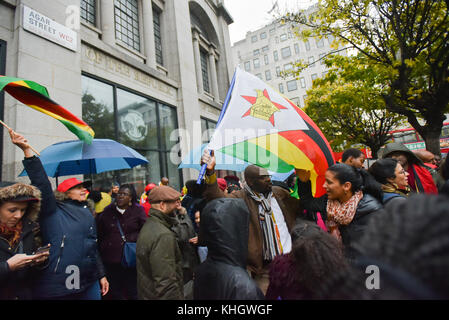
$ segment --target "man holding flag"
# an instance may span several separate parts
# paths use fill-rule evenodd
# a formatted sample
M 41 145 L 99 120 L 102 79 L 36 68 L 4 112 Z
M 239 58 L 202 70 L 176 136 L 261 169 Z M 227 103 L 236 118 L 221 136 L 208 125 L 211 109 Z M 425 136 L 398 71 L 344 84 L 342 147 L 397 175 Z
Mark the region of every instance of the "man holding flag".
M 248 263 L 247 268 L 261 290 L 265 294 L 269 284 L 269 265 L 276 255 L 289 253 L 292 247 L 290 232 L 296 221 L 297 213 L 302 212 L 301 208 L 300 201 L 290 196 L 289 192 L 280 187 L 272 186 L 271 177 L 266 169 L 253 165 L 248 166 L 244 172 L 245 183 L 243 189 L 231 194 L 226 195 L 219 189 L 215 172 L 215 156 L 208 154 L 207 149 L 202 158 L 202 163 L 207 163 L 206 176 L 206 189 L 203 195 L 209 201 L 220 197 L 240 198 L 244 200 L 248 207 L 250 214 L 248 246 Z

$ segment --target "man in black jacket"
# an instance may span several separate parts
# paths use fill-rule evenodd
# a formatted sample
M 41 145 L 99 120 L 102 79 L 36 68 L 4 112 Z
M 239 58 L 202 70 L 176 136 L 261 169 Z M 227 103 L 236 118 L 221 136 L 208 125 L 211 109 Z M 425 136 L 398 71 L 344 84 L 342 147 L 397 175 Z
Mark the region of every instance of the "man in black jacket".
M 199 237 L 199 242 L 208 247 L 208 255 L 206 260 L 196 268 L 194 283 L 194 299 L 239 300 L 255 300 L 264 299 L 264 295 L 247 273 L 246 266 L 248 251 L 249 213 L 246 203 L 241 199 L 221 198 L 209 202 L 202 212 Z

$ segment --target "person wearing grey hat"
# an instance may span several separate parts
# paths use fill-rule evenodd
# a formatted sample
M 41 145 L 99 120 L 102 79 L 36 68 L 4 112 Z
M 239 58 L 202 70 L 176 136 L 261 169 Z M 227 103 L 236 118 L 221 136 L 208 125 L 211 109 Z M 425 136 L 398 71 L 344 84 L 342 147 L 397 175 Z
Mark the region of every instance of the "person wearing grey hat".
M 182 257 L 173 228 L 175 223 L 174 216 L 175 211 L 181 207 L 181 193 L 168 186 L 159 186 L 154 188 L 148 196 L 148 200 L 151 205 L 148 218 L 141 230 L 138 237 L 136 249 L 137 273 L 137 292 L 139 300 L 180 300 L 184 299 L 183 282 Z
M 45 250 L 35 254 L 36 249 L 42 245 L 39 230 L 39 224 L 37 223 L 39 215 L 41 195 L 37 188 L 27 184 L 11 182 L 0 182 L 0 300 L 16 299 L 23 300 L 32 299 L 32 287 L 34 278 L 39 266 L 48 259 L 49 251 Z
M 392 158 L 397 160 L 408 174 L 408 183 L 412 192 L 421 193 L 428 193 L 437 194 L 438 192 L 430 172 L 423 162 L 414 153 L 401 143 L 395 142 L 386 145 L 379 152 L 381 158 Z

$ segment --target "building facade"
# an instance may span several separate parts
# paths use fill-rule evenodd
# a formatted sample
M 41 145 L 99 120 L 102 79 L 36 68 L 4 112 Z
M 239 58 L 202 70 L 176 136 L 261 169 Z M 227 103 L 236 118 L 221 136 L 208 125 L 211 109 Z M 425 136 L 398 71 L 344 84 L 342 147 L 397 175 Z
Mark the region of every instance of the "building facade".
M 140 192 L 148 182 L 158 182 L 164 176 L 168 177 L 172 186 L 179 189 L 185 180 L 196 177 L 198 172 L 191 169 L 177 170 L 183 156 L 207 139 L 207 129 L 215 127 L 233 72 L 228 26 L 233 20 L 220 0 L 0 0 L 0 74 L 35 81 L 47 87 L 51 98 L 90 125 L 96 133 L 95 138 L 113 139 L 133 148 L 149 160 L 149 164 L 128 170 L 115 171 L 93 176 L 95 185 L 117 181 L 121 183 L 134 183 Z M 54 143 L 77 138 L 59 122 L 20 103 L 7 94 L 0 96 L 0 117 L 13 128 L 24 135 L 38 151 Z M 2 180 L 14 180 L 23 168 L 21 151 L 10 143 L 8 133 L 3 129 L 3 144 L 1 150 Z M 59 39 L 53 39 L 51 34 L 62 35 L 63 41 L 72 40 L 69 46 Z
M 334 39 L 325 37 L 321 39 L 317 38 L 310 38 L 305 42 L 296 37 L 290 24 L 281 24 L 280 22 L 274 21 L 274 22 L 256 30 L 247 33 L 245 38 L 233 44 L 232 48 L 233 60 L 235 65 L 257 76 L 294 102 L 298 107 L 304 107 L 304 102 L 306 97 L 306 91 L 312 87 L 313 81 L 317 78 L 323 77 L 326 73 L 326 67 L 322 58 L 336 50 L 330 47 Z M 300 60 L 304 62 L 309 66 L 295 79 L 291 76 L 283 78 L 280 72 L 290 70 L 294 67 L 294 63 Z M 318 8 L 314 5 L 305 10 L 306 17 L 310 15 Z M 345 50 L 338 53 L 341 54 L 346 54 Z

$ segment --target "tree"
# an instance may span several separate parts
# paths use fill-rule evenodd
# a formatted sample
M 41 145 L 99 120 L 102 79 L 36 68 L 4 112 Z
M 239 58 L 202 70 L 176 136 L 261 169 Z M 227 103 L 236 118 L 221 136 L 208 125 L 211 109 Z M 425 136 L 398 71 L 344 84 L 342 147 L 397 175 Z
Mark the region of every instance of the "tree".
M 449 0 L 407 0 L 403 1 L 393 0 L 321 0 L 319 4 L 317 13 L 307 18 L 303 12 L 287 13 L 282 20 L 298 24 L 304 28 L 301 32 L 301 37 L 326 37 L 331 35 L 335 37 L 338 44 L 354 48 L 364 56 L 371 66 L 375 65 L 386 77 L 387 90 L 382 93 L 386 108 L 391 112 L 405 116 L 408 121 L 425 140 L 427 150 L 440 155 L 439 139 L 445 115 L 449 110 Z M 424 120 L 424 124 L 419 123 L 420 118 Z
M 326 60 L 327 66 L 333 66 L 324 78 L 315 80 L 311 89 L 307 91 L 307 100 L 305 111 L 321 129 L 330 142 L 334 150 L 344 149 L 358 143 L 369 146 L 375 158 L 378 150 L 391 138 L 389 132 L 403 120 L 403 116 L 392 113 L 385 109 L 385 102 L 381 96 L 385 88 L 382 82 L 383 76 L 376 69 L 365 66 L 364 56 L 349 57 L 335 56 Z

